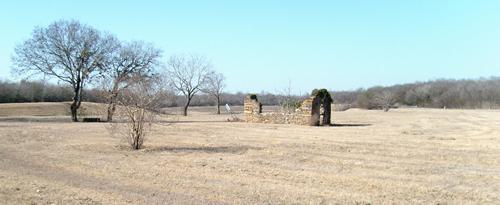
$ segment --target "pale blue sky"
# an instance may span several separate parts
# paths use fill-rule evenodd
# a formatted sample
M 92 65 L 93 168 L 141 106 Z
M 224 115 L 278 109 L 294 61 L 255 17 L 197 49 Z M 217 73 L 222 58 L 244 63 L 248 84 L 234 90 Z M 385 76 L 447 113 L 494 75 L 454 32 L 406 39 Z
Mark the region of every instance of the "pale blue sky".
M 500 76 L 500 1 L 416 0 L 370 1 L 366 0 L 332 1 L 130 1 L 34 1 L 17 0 L 0 2 L 0 78 L 10 78 L 11 56 L 15 45 L 27 39 L 35 26 L 45 26 L 59 19 L 75 19 L 116 35 L 123 40 L 143 40 L 151 42 L 165 51 L 166 57 L 175 53 L 196 53 L 206 55 L 221 73 L 225 74 L 229 91 L 259 92 L 263 90 L 274 91 L 285 88 L 290 80 L 295 93 L 309 92 L 312 88 L 321 87 L 337 90 L 446 78 L 470 78 Z

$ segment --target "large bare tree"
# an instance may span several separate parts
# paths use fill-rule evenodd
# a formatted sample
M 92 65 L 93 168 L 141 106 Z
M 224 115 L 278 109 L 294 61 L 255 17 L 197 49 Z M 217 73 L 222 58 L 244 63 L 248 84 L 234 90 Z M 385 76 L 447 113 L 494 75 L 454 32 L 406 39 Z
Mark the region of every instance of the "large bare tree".
M 206 93 L 211 96 L 215 100 L 217 109 L 217 114 L 220 114 L 220 109 L 221 97 L 223 90 L 225 86 L 225 82 L 224 84 L 225 79 L 224 75 L 222 73 L 212 72 L 207 75 L 207 79 L 202 89 L 203 92 Z
M 73 101 L 70 107 L 72 121 L 78 121 L 77 115 L 77 111 L 81 105 L 83 89 L 88 82 L 102 71 L 104 63 L 115 48 L 116 50 L 117 41 L 113 36 L 105 34 L 89 26 L 82 24 L 77 21 L 68 21 L 62 20 L 53 23 L 45 28 L 35 28 L 30 39 L 27 40 L 15 48 L 15 53 L 12 58 L 15 66 L 14 72 L 27 75 L 38 74 L 54 77 L 71 85 L 73 90 Z
M 175 55 L 171 56 L 168 62 L 166 74 L 170 84 L 175 90 L 185 96 L 186 100 L 183 110 L 183 115 L 187 117 L 187 111 L 192 99 L 201 89 L 207 81 L 208 74 L 211 73 L 211 64 L 205 57 L 197 55 L 189 55 L 185 56 L 181 55 Z
M 161 50 L 155 48 L 151 45 L 143 42 L 132 42 L 130 43 L 125 43 L 120 45 L 119 49 L 117 49 L 107 63 L 106 70 L 103 80 L 108 92 L 108 98 L 107 121 L 112 121 L 114 113 L 116 109 L 116 104 L 117 98 L 121 91 L 134 83 L 138 82 L 136 78 L 152 78 L 155 74 L 154 68 L 159 64 L 159 59 L 161 56 Z

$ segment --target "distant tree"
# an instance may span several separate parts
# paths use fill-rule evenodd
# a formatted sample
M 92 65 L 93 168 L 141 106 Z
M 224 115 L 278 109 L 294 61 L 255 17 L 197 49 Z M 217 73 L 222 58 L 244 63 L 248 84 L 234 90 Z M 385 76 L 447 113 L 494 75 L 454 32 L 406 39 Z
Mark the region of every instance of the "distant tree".
M 51 84 L 47 83 L 45 88 L 44 95 L 44 101 L 47 102 L 57 102 L 68 101 L 72 100 L 73 94 L 73 88 L 67 84 L 59 85 Z
M 208 76 L 211 72 L 212 65 L 205 57 L 196 55 L 191 55 L 185 56 L 175 55 L 171 56 L 168 62 L 166 74 L 166 78 L 169 80 L 169 84 L 178 92 L 182 94 L 185 98 L 185 104 L 183 110 L 183 115 L 187 116 L 188 108 L 193 98 L 201 89 L 207 81 Z
M 3 80 L 0 80 L 0 103 L 11 103 L 16 101 L 16 96 L 15 94 L 17 89 L 17 85 L 14 83 Z
M 63 20 L 52 23 L 46 28 L 35 28 L 30 39 L 27 40 L 15 48 L 15 53 L 12 58 L 15 66 L 14 72 L 22 75 L 35 74 L 41 74 L 54 77 L 72 86 L 73 92 L 73 101 L 70 107 L 72 121 L 78 121 L 77 112 L 81 104 L 82 98 L 82 92 L 85 86 L 94 77 L 102 71 L 104 62 L 116 47 L 116 39 L 109 35 L 104 34 L 89 26 L 81 24 L 77 21 L 65 21 Z
M 332 92 L 332 96 L 335 96 L 334 100 L 333 98 L 334 104 L 347 104 L 351 105 L 356 103 L 357 97 L 361 89 L 356 90 L 358 91 L 340 91 Z
M 405 95 L 405 104 L 411 105 L 415 105 L 420 107 L 431 106 L 432 102 L 431 96 L 430 95 L 431 85 L 429 84 L 423 84 L 421 85 L 414 85 L 413 88 L 408 90 Z
M 33 81 L 21 80 L 19 84 L 18 94 L 20 99 L 19 100 L 23 102 L 40 102 L 44 101 L 44 96 L 45 86 L 43 81 Z
M 206 82 L 201 90 L 211 96 L 215 100 L 217 109 L 217 114 L 221 114 L 220 113 L 221 95 L 225 86 L 225 82 L 224 84 L 225 79 L 224 74 L 215 72 L 211 72 L 207 75 Z
M 394 93 L 388 90 L 383 90 L 375 95 L 374 99 L 376 104 L 384 110 L 384 112 L 388 112 L 390 108 L 394 105 L 395 101 L 395 97 Z
M 239 105 L 243 105 L 243 101 L 246 95 L 247 94 L 240 92 L 239 92 L 232 94 L 228 93 L 224 93 L 222 96 L 222 103 L 224 104 Z
M 104 84 L 107 88 L 108 109 L 107 110 L 107 121 L 112 121 L 114 113 L 116 109 L 116 104 L 117 98 L 121 91 L 137 81 L 135 78 L 139 77 L 144 78 L 152 78 L 155 74 L 154 69 L 159 63 L 159 59 L 161 56 L 161 50 L 153 47 L 152 45 L 141 42 L 132 42 L 130 43 L 122 43 L 115 51 L 106 63 L 106 70 L 104 73 Z
M 301 98 L 292 94 L 292 85 L 291 80 L 288 80 L 288 84 L 287 87 L 282 89 L 281 91 L 277 91 L 277 96 L 278 103 L 283 112 L 290 113 L 294 112 L 296 109 L 300 107 L 301 103 L 304 99 Z M 268 99 L 264 96 L 262 100 L 264 102 Z
M 361 89 L 362 90 L 358 90 L 358 93 L 356 102 L 358 107 L 368 109 L 372 109 L 377 108 L 378 104 L 377 106 L 374 100 L 373 100 L 375 96 L 375 93 L 372 88 L 367 90 Z

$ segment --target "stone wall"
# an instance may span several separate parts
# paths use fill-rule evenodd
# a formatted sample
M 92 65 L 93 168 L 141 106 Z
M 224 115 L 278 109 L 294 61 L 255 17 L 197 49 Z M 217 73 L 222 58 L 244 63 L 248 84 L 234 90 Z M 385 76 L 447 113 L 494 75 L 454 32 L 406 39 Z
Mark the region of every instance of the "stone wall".
M 330 125 L 331 105 L 332 99 L 328 91 L 325 89 L 318 90 L 314 89 L 310 97 L 303 101 L 300 108 L 291 113 L 279 112 L 262 113 L 262 104 L 258 100 L 256 95 L 249 95 L 244 98 L 244 113 L 246 122 L 263 123 L 286 124 L 311 125 L 311 126 Z
M 251 123 L 252 122 L 264 123 L 277 124 L 289 124 L 308 125 L 309 123 L 309 119 L 303 115 L 302 115 L 295 113 L 285 113 L 275 112 L 271 112 L 269 113 L 261 113 L 258 115 L 253 116 Z
M 276 112 L 262 113 L 262 104 L 258 102 L 258 100 L 255 95 L 249 95 L 245 97 L 244 104 L 244 108 L 245 122 L 261 123 L 282 124 L 288 124 L 309 125 L 311 116 L 312 104 L 312 99 L 308 99 L 302 103 L 302 107 L 291 113 L 280 112 Z

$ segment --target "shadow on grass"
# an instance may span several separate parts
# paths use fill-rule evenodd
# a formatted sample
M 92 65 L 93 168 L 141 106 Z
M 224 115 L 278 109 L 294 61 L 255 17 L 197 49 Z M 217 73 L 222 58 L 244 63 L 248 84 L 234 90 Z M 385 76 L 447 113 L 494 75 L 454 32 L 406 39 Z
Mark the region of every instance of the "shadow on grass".
M 333 123 L 335 124 L 331 124 L 330 126 L 337 127 L 358 127 L 371 126 L 371 124 L 364 124 L 348 123 L 342 123 L 344 124 L 337 123 Z
M 145 147 L 145 152 L 161 152 L 184 153 L 222 153 L 241 154 L 245 153 L 249 150 L 251 149 L 255 150 L 259 150 L 263 149 L 259 147 L 243 146 L 213 146 L 215 147 L 202 146 L 198 147 L 194 146 L 184 147 L 162 146 L 158 146 L 154 147 Z

